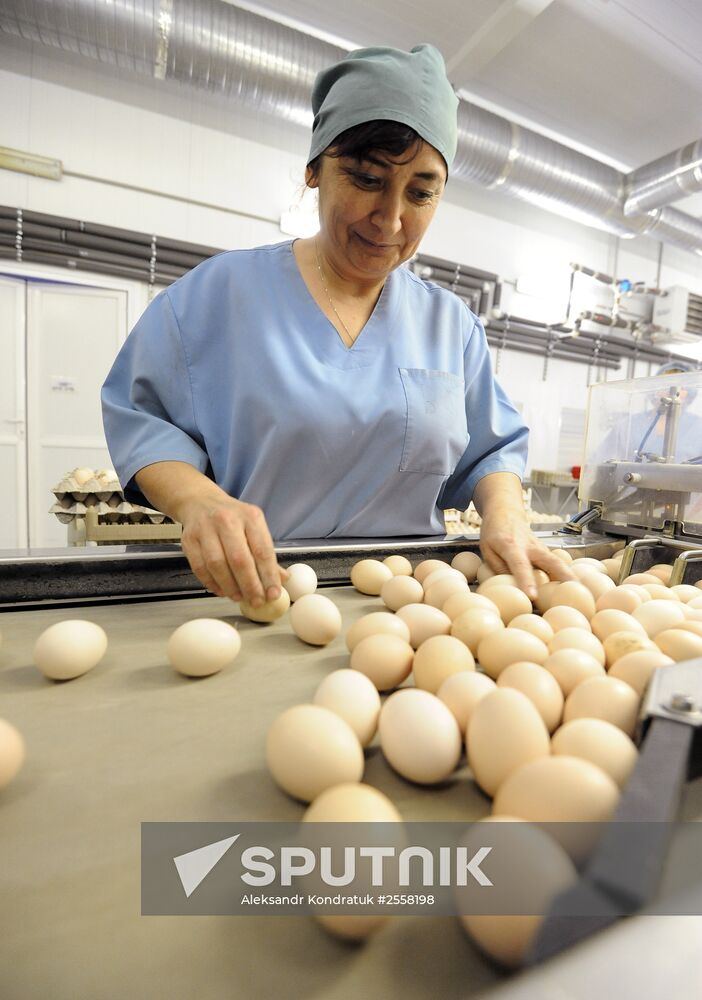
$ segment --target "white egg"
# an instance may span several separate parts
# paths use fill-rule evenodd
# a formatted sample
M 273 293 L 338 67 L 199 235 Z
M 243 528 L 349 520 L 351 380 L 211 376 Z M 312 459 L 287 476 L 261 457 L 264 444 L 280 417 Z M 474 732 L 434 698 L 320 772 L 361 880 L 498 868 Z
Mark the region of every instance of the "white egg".
M 65 620 L 49 627 L 37 639 L 34 649 L 34 662 L 46 677 L 55 680 L 66 680 L 78 677 L 95 667 L 105 654 L 107 647 L 107 636 L 100 626 L 92 622 L 81 620 Z
M 380 596 L 386 606 L 393 612 L 407 604 L 414 603 L 421 603 L 424 598 L 424 591 L 420 582 L 408 575 L 396 575 L 382 585 Z
M 640 699 L 638 695 L 629 684 L 613 677 L 606 676 L 587 679 L 580 684 L 567 696 L 564 709 L 564 722 L 579 718 L 601 718 L 619 727 L 630 737 L 634 734 Z
M 332 600 L 318 593 L 304 595 L 298 599 L 292 607 L 290 614 L 290 621 L 293 632 L 303 641 L 311 645 L 320 646 L 325 646 L 338 636 L 342 627 L 342 618 L 339 610 Z
M 620 792 L 612 778 L 599 767 L 587 760 L 569 756 L 548 754 L 529 761 L 513 771 L 499 787 L 493 805 L 495 815 L 512 815 L 536 823 L 549 823 L 548 831 L 568 853 L 577 865 L 585 861 L 602 832 L 600 824 L 609 821 L 619 801 Z
M 496 683 L 499 688 L 511 688 L 519 691 L 528 697 L 537 709 L 550 733 L 554 731 L 559 724 L 562 716 L 564 701 L 564 697 L 560 687 L 554 676 L 540 665 L 524 661 L 519 661 L 508 666 L 500 675 Z
M 522 965 L 535 939 L 545 914 L 554 898 L 577 881 L 577 872 L 571 859 L 559 844 L 543 829 L 510 816 L 495 815 L 471 825 L 469 833 L 463 843 L 470 858 L 480 847 L 493 848 L 495 857 L 499 857 L 500 899 L 504 901 L 504 915 L 475 912 L 458 917 L 467 934 L 491 959 L 508 968 L 516 968 Z M 514 830 L 500 831 L 495 827 L 514 824 Z M 460 915 L 461 890 L 457 890 L 457 902 Z
M 437 697 L 446 704 L 456 719 L 461 733 L 464 739 L 470 716 L 474 708 L 482 698 L 496 689 L 496 683 L 486 675 L 475 671 L 461 671 L 446 678 L 437 692 Z
M 380 632 L 367 635 L 356 643 L 351 653 L 350 664 L 351 669 L 356 670 L 368 677 L 378 691 L 387 691 L 400 685 L 410 674 L 414 656 L 414 651 L 408 641 L 400 636 Z
M 383 564 L 387 566 L 395 576 L 412 576 L 413 571 L 411 562 L 406 557 L 399 555 L 392 555 L 387 557 L 383 560 Z
M 446 779 L 455 769 L 461 754 L 461 737 L 456 720 L 445 704 L 430 692 L 407 688 L 390 695 L 382 708 L 379 723 L 379 734 L 382 751 L 392 768 L 404 777 L 419 784 L 433 784 Z
M 426 578 L 434 571 L 450 568 L 449 564 L 441 560 L 433 559 L 428 559 L 420 562 L 414 569 L 414 577 L 423 585 Z
M 458 591 L 450 596 L 444 603 L 441 610 L 453 621 L 469 610 L 474 610 L 478 608 L 491 611 L 495 614 L 499 614 L 496 605 L 486 597 L 474 593 L 467 589 Z
M 481 699 L 473 709 L 468 722 L 466 736 L 466 751 L 469 765 L 476 781 L 488 795 L 494 796 L 500 786 L 513 771 L 525 763 L 550 752 L 549 733 L 536 707 L 522 692 L 508 688 L 497 688 Z
M 17 729 L 10 722 L 0 718 L 0 789 L 6 786 L 14 778 L 21 768 L 25 758 L 25 746 L 23 738 Z
M 573 756 L 587 760 L 599 767 L 613 779 L 620 789 L 624 787 L 637 761 L 638 752 L 634 743 L 621 729 L 602 719 L 583 718 L 570 721 L 561 726 L 551 739 L 552 754 Z
M 435 608 L 440 609 L 450 596 L 458 592 L 469 592 L 468 585 L 464 577 L 456 578 L 444 577 L 432 580 L 433 574 L 424 582 L 424 603 Z
M 271 623 L 284 615 L 289 609 L 291 602 L 288 592 L 283 588 L 278 598 L 272 601 L 266 602 L 259 607 L 255 607 L 249 602 L 242 599 L 239 603 L 241 614 L 249 620 L 258 623 Z
M 457 554 L 453 559 L 451 563 L 452 568 L 459 570 L 466 578 L 469 583 L 475 581 L 476 577 L 477 571 L 482 561 L 480 556 L 477 552 L 464 551 Z
M 542 666 L 554 676 L 566 698 L 579 684 L 592 677 L 605 677 L 605 669 L 601 662 L 584 649 L 567 648 L 557 650 L 549 655 Z
M 189 621 L 178 627 L 170 636 L 167 646 L 167 656 L 174 669 L 185 676 L 198 677 L 208 676 L 220 671 L 235 659 L 241 648 L 241 639 L 237 630 L 226 622 L 216 619 L 207 619 L 203 618 Z
M 447 634 L 451 631 L 451 619 L 439 609 L 423 604 L 409 604 L 400 608 L 395 617 L 401 620 L 409 628 L 409 643 L 416 649 L 428 638 L 434 635 Z
M 475 667 L 474 659 L 469 649 L 458 639 L 449 635 L 435 635 L 425 640 L 416 651 L 413 662 L 413 674 L 416 687 L 436 694 L 443 681 L 453 674 L 463 671 L 474 671 Z
M 293 603 L 303 596 L 308 594 L 312 594 L 316 591 L 318 582 L 315 570 L 309 565 L 302 563 L 297 563 L 287 567 L 288 577 L 283 585 Z
M 346 644 L 349 652 L 353 652 L 355 648 L 362 640 L 371 635 L 378 634 L 384 634 L 395 635 L 409 643 L 410 629 L 400 616 L 387 612 L 373 612 L 363 616 L 353 623 L 346 633 Z
M 378 596 L 385 581 L 391 579 L 394 575 L 391 569 L 381 561 L 373 559 L 363 559 L 353 565 L 350 576 L 352 585 L 360 592 L 367 595 Z
M 381 703 L 377 689 L 368 677 L 354 669 L 340 669 L 328 674 L 318 687 L 314 696 L 314 704 L 322 706 L 334 712 L 348 723 L 363 746 L 367 746 L 372 740 L 376 732 Z
M 364 756 L 359 740 L 347 722 L 328 709 L 318 705 L 303 704 L 288 709 L 278 716 L 268 732 L 266 743 L 266 758 L 268 767 L 276 783 L 291 796 L 309 803 L 326 789 L 345 782 L 361 782 L 364 766 Z
M 543 664 L 549 656 L 548 647 L 543 641 L 531 633 L 517 629 L 504 628 L 494 630 L 483 637 L 480 641 L 477 652 L 477 661 L 484 671 L 494 679 L 498 678 L 503 669 L 515 662 L 522 661 Z

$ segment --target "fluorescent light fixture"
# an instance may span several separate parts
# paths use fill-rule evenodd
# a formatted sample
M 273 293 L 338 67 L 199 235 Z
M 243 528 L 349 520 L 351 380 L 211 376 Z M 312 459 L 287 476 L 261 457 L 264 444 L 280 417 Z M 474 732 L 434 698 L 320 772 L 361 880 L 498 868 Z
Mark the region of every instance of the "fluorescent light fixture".
M 7 169 L 53 180 L 62 180 L 62 161 L 0 146 L 0 168 Z

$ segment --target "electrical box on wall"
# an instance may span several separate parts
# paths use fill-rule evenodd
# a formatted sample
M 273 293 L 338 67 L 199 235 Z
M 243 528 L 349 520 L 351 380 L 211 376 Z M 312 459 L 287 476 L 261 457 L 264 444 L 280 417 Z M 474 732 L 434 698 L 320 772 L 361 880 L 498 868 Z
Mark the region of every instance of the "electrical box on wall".
M 702 337 L 702 296 L 695 295 L 681 286 L 672 286 L 655 299 L 653 314 L 653 324 L 671 336 L 667 339 L 679 339 L 685 341 L 695 341 Z

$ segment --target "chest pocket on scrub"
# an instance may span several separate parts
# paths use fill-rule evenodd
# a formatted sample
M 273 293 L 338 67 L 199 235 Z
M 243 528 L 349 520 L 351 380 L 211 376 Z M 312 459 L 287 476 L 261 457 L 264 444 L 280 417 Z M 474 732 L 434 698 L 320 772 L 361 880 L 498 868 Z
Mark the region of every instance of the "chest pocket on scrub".
M 466 421 L 463 379 L 451 373 L 437 370 L 399 368 L 405 394 L 407 409 L 405 438 L 400 465 L 400 472 L 416 472 L 446 476 L 453 472 L 468 443 L 469 438 Z

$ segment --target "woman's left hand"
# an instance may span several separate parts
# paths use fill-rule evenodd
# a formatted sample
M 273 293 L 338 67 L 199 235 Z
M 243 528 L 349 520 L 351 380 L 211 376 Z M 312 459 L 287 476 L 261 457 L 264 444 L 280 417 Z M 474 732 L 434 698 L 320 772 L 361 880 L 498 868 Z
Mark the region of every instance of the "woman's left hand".
M 494 473 L 483 478 L 477 483 L 474 499 L 482 518 L 480 537 L 480 547 L 483 558 L 495 573 L 510 573 L 515 577 L 517 584 L 533 600 L 537 595 L 538 588 L 533 572 L 534 568 L 543 569 L 551 579 L 563 581 L 576 579 L 567 565 L 534 535 L 527 520 L 524 508 L 521 483 L 517 477 L 509 473 Z

